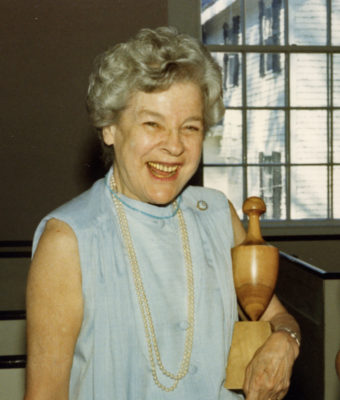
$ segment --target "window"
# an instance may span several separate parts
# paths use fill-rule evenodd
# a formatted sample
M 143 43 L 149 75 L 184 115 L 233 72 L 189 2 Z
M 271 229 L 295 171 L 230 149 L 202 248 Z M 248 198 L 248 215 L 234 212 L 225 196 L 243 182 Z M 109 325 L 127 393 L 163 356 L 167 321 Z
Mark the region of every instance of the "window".
M 235 206 L 240 216 L 244 198 L 252 195 L 261 196 L 267 204 L 267 211 L 264 218 L 264 227 L 309 227 L 320 233 L 334 233 L 339 229 L 340 221 L 340 0 L 201 0 L 201 19 L 202 39 L 222 68 L 223 79 L 225 112 L 224 120 L 208 132 L 204 145 L 203 160 L 203 177 L 204 185 L 217 188 L 225 192 Z

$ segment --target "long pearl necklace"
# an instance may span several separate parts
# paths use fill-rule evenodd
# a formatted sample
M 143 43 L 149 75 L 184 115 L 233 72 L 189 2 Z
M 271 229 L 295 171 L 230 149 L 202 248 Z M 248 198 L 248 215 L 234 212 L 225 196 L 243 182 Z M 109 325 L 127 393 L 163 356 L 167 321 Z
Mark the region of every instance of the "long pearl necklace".
M 176 201 L 173 203 L 174 209 L 178 209 L 177 213 L 180 227 L 185 263 L 187 282 L 187 294 L 188 328 L 186 333 L 183 357 L 178 372 L 175 374 L 169 371 L 165 368 L 161 359 L 153 322 L 140 271 L 127 220 L 123 205 L 117 196 L 113 194 L 116 190 L 116 185 L 112 174 L 110 182 L 110 186 L 112 193 L 112 197 L 117 213 L 124 244 L 127 250 L 129 259 L 131 265 L 136 292 L 143 321 L 150 363 L 154 382 L 158 387 L 167 392 L 173 391 L 177 386 L 180 380 L 185 377 L 188 372 L 192 350 L 194 331 L 194 286 L 192 262 L 188 235 L 184 218 L 181 210 L 178 206 Z M 164 376 L 171 378 L 175 382 L 170 386 L 166 386 L 160 382 L 157 373 L 156 364 Z

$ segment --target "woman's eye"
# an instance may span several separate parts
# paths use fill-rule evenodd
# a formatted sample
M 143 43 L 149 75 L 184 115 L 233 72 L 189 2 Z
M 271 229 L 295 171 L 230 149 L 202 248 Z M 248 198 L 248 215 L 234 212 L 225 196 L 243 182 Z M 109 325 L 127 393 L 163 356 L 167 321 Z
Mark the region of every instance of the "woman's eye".
M 159 126 L 160 125 L 156 122 L 152 121 L 147 121 L 143 123 L 145 124 L 144 125 L 151 128 L 158 128 Z
M 185 130 L 192 132 L 198 132 L 202 129 L 200 127 L 193 125 L 187 125 L 189 126 L 185 126 Z

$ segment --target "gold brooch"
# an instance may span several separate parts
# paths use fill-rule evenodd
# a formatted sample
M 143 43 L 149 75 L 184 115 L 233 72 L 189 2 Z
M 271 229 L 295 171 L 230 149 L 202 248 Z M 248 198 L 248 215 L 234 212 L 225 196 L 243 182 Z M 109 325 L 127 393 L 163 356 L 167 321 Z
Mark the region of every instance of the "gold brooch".
M 204 201 L 203 200 L 199 200 L 197 203 L 197 208 L 202 211 L 204 211 L 208 209 L 208 204 Z

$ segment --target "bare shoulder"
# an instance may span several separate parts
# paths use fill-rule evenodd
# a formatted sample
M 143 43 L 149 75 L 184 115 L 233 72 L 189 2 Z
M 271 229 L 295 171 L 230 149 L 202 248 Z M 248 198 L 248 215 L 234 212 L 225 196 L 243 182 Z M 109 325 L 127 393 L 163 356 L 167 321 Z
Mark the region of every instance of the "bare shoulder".
M 65 251 L 77 251 L 77 239 L 75 234 L 70 226 L 66 223 L 60 220 L 54 218 L 46 222 L 45 229 L 41 236 L 40 240 L 38 244 L 37 251 L 38 255 L 41 255 L 41 253 L 49 252 L 61 248 Z
M 29 270 L 27 294 L 30 294 L 31 285 L 35 283 L 39 283 L 39 280 L 44 280 L 45 287 L 52 286 L 59 280 L 64 282 L 63 287 L 66 291 L 68 285 L 67 280 L 72 285 L 80 286 L 81 282 L 81 275 L 78 245 L 76 236 L 70 226 L 64 222 L 56 219 L 50 219 L 47 223 L 44 231 L 41 236 Z
M 73 300 L 74 304 L 81 300 L 81 273 L 80 262 L 77 239 L 73 231 L 70 226 L 59 220 L 53 219 L 47 222 L 45 229 L 40 239 L 29 270 L 27 288 L 27 302 L 28 308 L 33 304 L 36 298 L 39 298 L 49 302 L 49 307 L 53 306 L 53 299 L 64 299 L 68 301 Z M 42 308 L 43 304 L 39 307 Z
M 246 236 L 246 233 L 243 226 L 241 221 L 232 203 L 228 200 L 231 214 L 231 218 L 232 222 L 234 237 L 234 245 L 236 246 L 243 242 Z

